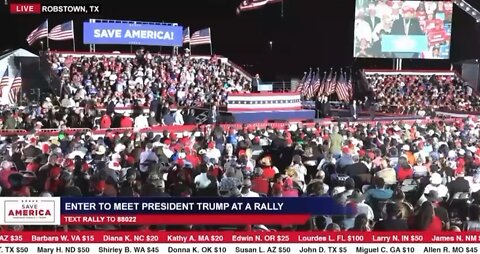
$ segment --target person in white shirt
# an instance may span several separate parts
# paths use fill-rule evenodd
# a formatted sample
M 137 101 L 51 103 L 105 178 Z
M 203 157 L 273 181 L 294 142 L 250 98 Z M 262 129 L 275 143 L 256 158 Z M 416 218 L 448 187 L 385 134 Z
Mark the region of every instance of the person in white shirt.
M 318 171 L 323 170 L 324 165 L 332 164 L 336 165 L 336 159 L 334 158 L 333 157 L 331 152 L 327 152 L 325 158 L 322 159 L 319 164 L 317 168 Z
M 304 166 L 302 162 L 302 158 L 298 155 L 294 155 L 292 161 L 291 167 L 296 170 L 297 180 L 303 183 L 305 183 L 305 177 L 307 174 L 307 170 L 305 166 Z
M 348 198 L 347 205 L 350 203 L 355 203 L 356 205 L 356 215 L 362 214 L 366 215 L 368 220 L 373 221 L 374 221 L 374 214 L 373 210 L 369 205 L 364 202 L 365 201 L 364 197 L 359 190 L 354 190 L 351 195 L 350 195 L 346 198 Z
M 184 125 L 184 121 L 182 113 L 182 110 L 181 109 L 177 109 L 175 113 L 174 114 L 174 124 L 172 125 Z
M 204 189 L 208 187 L 211 183 L 211 181 L 208 177 L 207 172 L 207 167 L 201 167 L 201 173 L 195 177 L 194 182 L 195 185 L 197 190 L 200 189 Z
M 215 147 L 215 143 L 214 142 L 210 142 L 208 145 L 208 148 L 206 150 L 206 154 L 204 155 L 210 159 L 214 159 L 218 162 L 221 156 L 221 154 L 220 150 Z
M 472 193 L 476 192 L 480 190 L 480 174 L 476 174 L 471 178 L 470 185 L 470 193 Z M 466 179 L 468 178 L 466 177 L 465 177 Z
M 439 173 L 433 173 L 430 178 L 430 184 L 429 184 L 425 187 L 424 194 L 429 194 L 431 190 L 433 190 L 437 191 L 439 198 L 448 199 L 449 195 L 449 191 L 447 187 L 441 183 L 443 179 Z
M 251 188 L 252 184 L 250 179 L 245 179 L 243 182 L 243 187 L 241 193 L 243 198 L 244 197 L 259 197 L 259 194 L 253 191 L 251 191 Z
M 70 104 L 70 100 L 68 95 L 65 95 L 61 102 L 61 106 L 65 108 L 69 108 L 73 106 L 73 105 Z
M 141 114 L 135 118 L 134 124 L 134 128 L 137 129 L 142 129 L 147 128 L 149 127 L 148 120 L 143 114 Z

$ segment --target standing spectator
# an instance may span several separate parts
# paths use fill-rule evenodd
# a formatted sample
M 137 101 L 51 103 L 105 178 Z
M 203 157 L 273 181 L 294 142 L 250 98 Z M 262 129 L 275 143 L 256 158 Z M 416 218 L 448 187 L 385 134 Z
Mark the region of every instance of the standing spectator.
M 217 106 L 215 105 L 214 104 L 209 112 L 208 117 L 208 123 L 211 124 L 216 124 L 217 122 L 218 116 L 220 115 L 217 109 Z
M 177 108 L 177 109 L 174 114 L 174 124 L 172 125 L 184 125 L 185 122 L 184 121 L 182 111 L 184 111 L 180 108 Z
M 338 158 L 341 154 L 342 150 L 342 146 L 344 141 L 343 137 L 339 133 L 339 127 L 334 125 L 332 133 L 330 137 L 330 143 L 329 141 L 330 147 L 330 151 L 334 156 L 334 158 Z
M 13 114 L 9 111 L 7 111 L 6 114 L 6 120 L 4 122 L 4 126 L 3 124 L 4 129 L 15 129 L 17 125 L 17 123 L 13 116 Z
M 149 127 L 149 123 L 146 117 L 142 114 L 140 114 L 135 118 L 134 127 L 136 129 L 142 129 L 147 128 Z
M 129 113 L 125 113 L 124 116 L 121 117 L 120 123 L 120 127 L 123 128 L 129 128 L 133 127 L 133 122 L 132 118 L 131 118 Z
M 103 129 L 108 129 L 110 128 L 112 124 L 112 120 L 110 116 L 105 112 L 102 112 L 102 117 L 100 119 L 100 128 Z
M 256 74 L 252 81 L 252 92 L 258 92 L 259 90 L 259 85 L 261 84 L 261 80 L 259 74 Z

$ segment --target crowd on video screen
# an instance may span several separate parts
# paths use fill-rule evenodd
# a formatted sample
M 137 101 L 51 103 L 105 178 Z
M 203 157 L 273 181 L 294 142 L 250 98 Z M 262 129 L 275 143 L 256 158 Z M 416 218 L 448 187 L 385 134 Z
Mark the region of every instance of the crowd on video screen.
M 356 7 L 354 45 L 354 57 L 377 58 L 410 58 L 433 59 L 448 59 L 450 45 L 453 3 L 447 1 L 443 2 L 397 1 L 375 0 L 357 0 Z M 390 35 L 403 36 L 409 36 L 410 40 L 399 40 L 387 43 L 401 45 L 390 45 L 394 48 L 401 48 L 410 43 L 423 44 L 420 47 L 425 49 L 420 52 L 390 51 L 381 43 L 386 44 L 385 37 Z M 426 40 L 412 41 L 415 36 L 417 37 L 425 37 Z M 424 41 L 428 44 L 423 46 Z

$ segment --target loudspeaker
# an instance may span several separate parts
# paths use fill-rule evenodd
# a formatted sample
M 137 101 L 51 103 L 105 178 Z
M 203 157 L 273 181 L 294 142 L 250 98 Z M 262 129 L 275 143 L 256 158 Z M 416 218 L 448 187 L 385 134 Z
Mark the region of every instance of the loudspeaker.
M 462 78 L 475 90 L 473 91 L 479 92 L 480 90 L 480 67 L 478 61 L 479 60 L 471 60 L 462 64 Z

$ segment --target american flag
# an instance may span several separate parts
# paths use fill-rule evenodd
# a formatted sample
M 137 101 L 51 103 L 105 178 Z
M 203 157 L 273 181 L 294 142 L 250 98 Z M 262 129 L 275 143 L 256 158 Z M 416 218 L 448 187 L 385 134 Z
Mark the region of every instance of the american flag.
M 3 90 L 3 88 L 8 86 L 10 80 L 8 67 L 7 65 L 7 69 L 6 69 L 4 74 L 0 82 L 0 98 L 2 98 Z
M 56 26 L 50 31 L 49 35 L 49 39 L 54 40 L 60 41 L 61 40 L 65 40 L 74 39 L 73 19 L 72 21 L 67 22 Z
M 39 26 L 30 33 L 26 39 L 29 45 L 31 45 L 37 40 L 41 38 L 44 38 L 48 36 L 48 20 L 47 20 Z
M 12 84 L 10 88 L 9 97 L 10 104 L 15 104 L 18 100 L 19 93 L 21 89 L 22 85 L 22 81 L 21 72 L 19 71 L 14 79 Z
M 302 79 L 298 85 L 295 90 L 295 92 L 299 92 L 302 91 L 304 85 L 307 78 L 307 72 L 304 72 L 304 75 Z
M 335 90 L 336 74 L 336 72 L 334 76 L 333 75 L 333 70 L 332 68 L 326 81 L 326 83 L 324 93 L 324 94 L 328 96 L 332 94 Z
M 327 72 L 324 72 L 324 74 L 317 92 L 316 93 L 317 98 L 321 98 L 319 97 L 323 96 L 324 92 L 326 88 L 326 82 L 327 76 Z
M 211 44 L 211 35 L 210 28 L 207 28 L 194 32 L 192 35 L 190 39 L 190 44 L 192 45 L 207 44 Z
M 188 26 L 183 32 L 183 44 L 190 43 L 190 29 Z
M 315 93 L 318 89 L 320 85 L 320 82 L 319 73 L 318 71 L 315 75 L 314 73 L 314 77 L 311 81 L 311 83 L 306 94 L 306 98 L 308 99 L 312 99 L 315 95 Z
M 313 92 L 311 97 L 314 99 L 317 99 L 315 98 L 317 94 L 321 87 L 321 82 L 320 73 L 318 70 L 317 73 L 315 81 L 313 88 Z
M 350 100 L 351 88 L 351 84 L 346 81 L 344 73 L 341 73 L 340 76 L 339 80 L 337 84 L 336 89 L 337 96 L 340 101 L 348 101 Z
M 301 103 L 301 97 L 300 93 L 296 92 L 291 92 L 289 93 L 268 93 L 264 94 L 262 93 L 254 94 L 232 93 L 228 93 L 227 104 L 227 108 L 229 112 L 250 111 L 262 111 L 285 110 L 297 110 L 302 108 Z
M 313 79 L 313 74 L 311 69 L 310 71 L 305 82 L 304 83 L 302 89 L 301 94 L 305 99 L 308 96 L 308 92 L 310 88 L 312 79 Z
M 247 11 L 259 9 L 268 4 L 277 3 L 284 1 L 282 0 L 243 0 L 240 5 L 237 9 L 237 13 L 239 13 L 243 11 Z

